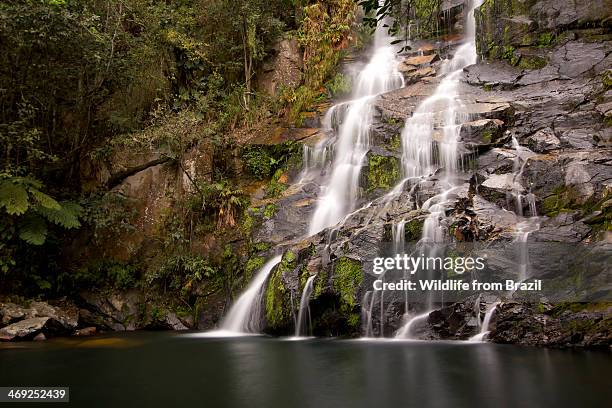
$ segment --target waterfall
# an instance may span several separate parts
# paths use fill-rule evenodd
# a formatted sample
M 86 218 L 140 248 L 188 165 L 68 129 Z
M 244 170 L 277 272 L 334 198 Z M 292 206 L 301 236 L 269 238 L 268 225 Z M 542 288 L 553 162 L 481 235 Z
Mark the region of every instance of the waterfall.
M 513 194 L 515 198 L 516 214 L 522 217 L 524 216 L 523 205 L 523 197 L 527 199 L 529 211 L 529 218 L 525 218 L 516 225 L 516 237 L 515 241 L 518 246 L 518 280 L 523 281 L 529 278 L 529 254 L 527 242 L 530 234 L 539 229 L 539 221 L 534 194 L 529 193 L 524 196 L 522 194 L 522 175 L 529 158 L 536 154 L 527 148 L 520 145 L 516 137 L 512 137 L 512 144 L 515 150 L 516 154 L 513 166 L 514 171 L 513 182 L 514 189 Z
M 333 106 L 330 110 L 331 123 L 338 122 L 337 137 L 334 149 L 333 169 L 328 181 L 323 188 L 310 224 L 309 235 L 313 235 L 326 228 L 336 224 L 354 209 L 359 195 L 359 179 L 364 160 L 369 149 L 369 132 L 373 119 L 373 98 L 377 95 L 404 86 L 403 76 L 397 69 L 395 48 L 389 45 L 390 39 L 386 34 L 386 28 L 381 25 L 376 28 L 373 55 L 368 63 L 358 75 L 353 93 L 354 97 L 351 101 L 342 103 L 343 110 L 342 114 L 336 114 L 339 105 Z
M 489 334 L 489 327 L 491 319 L 497 308 L 500 302 L 494 302 L 489 308 L 485 314 L 480 331 L 479 333 L 471 337 L 468 341 L 475 342 L 480 342 L 484 340 L 485 336 Z
M 475 42 L 475 28 L 474 9 L 482 4 L 482 0 L 474 0 L 470 5 L 466 18 L 466 28 L 464 44 L 458 48 L 453 58 L 444 65 L 443 74 L 446 74 L 431 96 L 425 99 L 417 108 L 402 130 L 402 166 L 405 177 L 422 177 L 431 175 L 439 169 L 444 171 L 441 183 L 444 187 L 441 194 L 433 197 L 423 204 L 422 208 L 430 212 L 424 223 L 420 245 L 428 245 L 422 249 L 429 256 L 435 256 L 435 244 L 443 243 L 445 239 L 445 229 L 441 221 L 445 218 L 447 196 L 457 187 L 454 185 L 459 159 L 458 151 L 461 123 L 467 121 L 467 115 L 460 115 L 461 102 L 458 93 L 460 77 L 464 68 L 477 62 L 477 56 Z M 415 316 L 407 320 L 403 327 L 396 332 L 396 337 L 409 338 L 414 324 L 429 315 L 434 303 L 434 295 L 429 293 L 425 305 L 427 312 Z M 429 276 L 436 271 L 427 271 Z
M 409 320 L 403 327 L 399 329 L 395 336 L 397 338 L 403 338 L 410 339 L 412 335 L 412 329 L 417 322 L 424 319 L 428 317 L 431 312 L 427 310 L 427 312 L 417 315 Z
M 281 261 L 282 256 L 278 255 L 268 261 L 257 273 L 245 292 L 241 295 L 231 308 L 229 312 L 222 322 L 221 326 L 221 330 L 225 332 L 238 333 L 255 333 L 259 332 L 262 318 L 262 299 L 264 291 L 264 286 L 268 276 L 273 269 Z
M 317 275 L 313 275 L 308 278 L 305 284 L 302 292 L 297 320 L 296 324 L 295 335 L 297 337 L 307 335 L 306 330 L 302 331 L 302 327 L 307 327 L 310 320 L 310 310 L 309 305 L 310 297 L 312 293 L 313 289 L 313 282 Z

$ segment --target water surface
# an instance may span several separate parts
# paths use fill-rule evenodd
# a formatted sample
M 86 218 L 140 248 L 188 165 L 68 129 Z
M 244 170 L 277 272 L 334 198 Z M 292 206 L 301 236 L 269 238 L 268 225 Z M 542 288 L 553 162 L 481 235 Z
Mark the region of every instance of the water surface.
M 611 397 L 612 359 L 608 352 L 565 351 L 487 344 L 390 341 L 355 341 L 312 339 L 303 341 L 290 341 L 257 336 L 215 339 L 182 334 L 161 332 L 145 333 L 141 332 L 106 336 L 80 340 L 61 339 L 40 343 L 0 344 L 0 385 L 70 386 L 71 405 L 108 407 L 119 406 L 175 407 L 191 405 L 201 407 L 284 407 L 543 407 L 608 406 Z

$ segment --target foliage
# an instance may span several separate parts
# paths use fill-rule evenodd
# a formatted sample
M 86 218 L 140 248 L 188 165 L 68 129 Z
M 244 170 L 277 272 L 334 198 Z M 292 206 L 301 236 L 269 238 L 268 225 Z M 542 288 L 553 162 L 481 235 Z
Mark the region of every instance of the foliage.
M 0 248 L 4 249 L 0 260 L 0 267 L 3 272 L 8 272 L 9 267 L 15 266 L 16 263 L 11 254 L 15 252 L 17 243 L 14 241 L 18 238 L 31 245 L 41 246 L 45 243 L 49 230 L 50 224 L 68 229 L 80 227 L 79 219 L 82 209 L 78 204 L 70 201 L 60 202 L 41 191 L 43 187 L 41 182 L 33 178 L 9 176 L 5 173 L 0 175 Z
M 352 88 L 351 76 L 340 73 L 338 73 L 324 85 L 332 97 L 336 97 L 343 96 L 349 94 Z
M 197 284 L 206 280 L 214 280 L 219 278 L 218 271 L 209 264 L 208 260 L 200 256 L 188 254 L 180 254 L 175 256 L 169 257 L 156 273 L 147 275 L 147 281 L 150 283 L 156 283 L 167 289 L 179 291 L 184 296 L 189 295 Z
M 388 29 L 389 33 L 396 37 L 401 37 L 403 40 L 396 40 L 392 43 L 397 43 L 408 40 L 410 33 L 417 31 L 418 36 L 424 38 L 440 34 L 440 29 L 444 26 L 438 23 L 442 0 L 360 0 L 359 3 L 363 8 L 366 14 L 363 22 L 373 28 L 380 24 L 384 24 Z M 401 50 L 410 49 L 409 45 L 405 45 Z

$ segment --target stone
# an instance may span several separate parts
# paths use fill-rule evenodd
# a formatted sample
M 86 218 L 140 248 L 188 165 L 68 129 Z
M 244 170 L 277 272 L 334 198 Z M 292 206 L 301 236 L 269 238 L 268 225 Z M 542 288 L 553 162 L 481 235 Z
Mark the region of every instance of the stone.
M 401 63 L 407 66 L 422 66 L 429 65 L 439 59 L 439 56 L 436 54 L 428 54 L 430 55 L 415 56 L 404 59 Z
M 468 147 L 473 147 L 489 145 L 497 143 L 503 134 L 503 129 L 504 121 L 497 119 L 482 119 L 471 122 L 468 122 L 462 125 L 460 133 L 461 141 L 465 143 Z
M 26 317 L 27 309 L 23 307 L 13 303 L 0 303 L 0 316 L 2 325 L 8 325 L 13 323 Z
M 80 293 L 81 300 L 90 312 L 82 314 L 84 324 L 105 328 L 117 331 L 129 331 L 138 329 L 140 322 L 139 313 L 139 309 L 141 302 L 141 294 L 136 291 L 116 292 L 106 295 L 98 292 L 84 291 Z
M 65 331 L 62 325 L 55 320 L 49 317 L 35 317 L 31 318 L 25 319 L 0 329 L 0 340 L 4 341 L 25 340 L 31 339 L 43 330 L 49 333 L 61 333 Z
M 547 127 L 547 128 L 539 130 L 535 133 L 527 137 L 527 143 L 530 149 L 535 152 L 540 153 L 545 153 L 550 151 L 555 150 L 560 148 L 560 141 L 555 135 L 553 130 Z
M 43 332 L 39 333 L 31 340 L 36 341 L 44 341 L 48 339 L 46 337 Z
M 272 56 L 265 61 L 257 76 L 257 88 L 261 91 L 273 96 L 278 96 L 279 91 L 284 87 L 294 89 L 298 87 L 302 81 L 303 75 L 302 71 L 303 65 L 303 56 L 298 42 L 296 38 L 283 38 L 276 43 L 272 48 L 271 54 Z
M 97 333 L 97 328 L 94 326 L 88 326 L 90 327 L 85 327 L 81 329 L 76 330 L 74 334 L 76 336 L 83 337 L 87 336 L 91 336 Z
M 30 306 L 27 313 L 28 317 L 49 317 L 60 323 L 67 331 L 71 331 L 77 327 L 79 319 L 79 312 L 77 307 L 70 303 L 64 303 L 60 305 L 53 306 L 46 302 L 41 302 L 35 301 L 30 303 Z

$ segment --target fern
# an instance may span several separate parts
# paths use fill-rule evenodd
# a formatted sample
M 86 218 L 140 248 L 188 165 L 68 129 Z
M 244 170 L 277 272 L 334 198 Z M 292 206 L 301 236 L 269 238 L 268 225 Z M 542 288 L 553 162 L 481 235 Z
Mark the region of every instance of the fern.
M 16 226 L 19 238 L 32 245 L 41 245 L 45 242 L 48 232 L 47 221 L 67 229 L 81 227 L 80 218 L 82 211 L 82 207 L 75 203 L 70 201 L 59 202 L 52 197 L 41 191 L 43 184 L 35 179 L 27 177 L 6 177 L 0 179 L 0 210 L 4 210 L 9 217 L 9 222 Z
M 19 237 L 23 240 L 30 244 L 35 245 L 41 245 L 45 242 L 48 231 L 46 223 L 44 219 L 37 215 L 27 214 L 19 224 Z
M 68 229 L 73 228 L 77 228 L 81 226 L 81 224 L 78 218 L 82 212 L 82 207 L 73 202 L 67 201 L 61 203 L 60 209 L 47 208 L 40 205 L 36 207 L 36 212 L 41 215 L 49 221 L 55 224 Z
M 24 215 L 29 208 L 28 194 L 26 188 L 22 185 L 16 184 L 9 180 L 3 180 L 0 184 L 0 209 L 4 207 L 7 214 L 12 215 Z
M 33 197 L 36 202 L 41 206 L 48 209 L 59 210 L 61 209 L 61 205 L 54 199 L 48 195 L 35 188 L 29 188 L 29 191 Z

